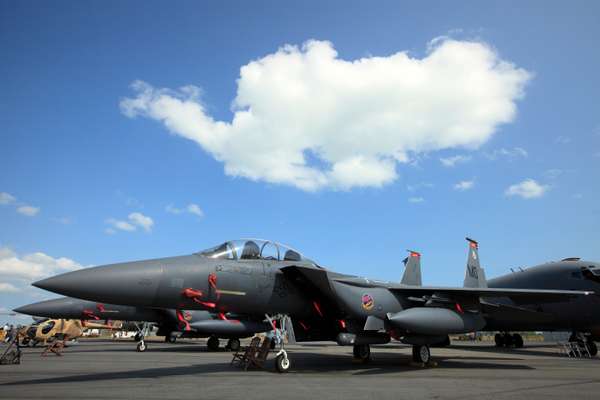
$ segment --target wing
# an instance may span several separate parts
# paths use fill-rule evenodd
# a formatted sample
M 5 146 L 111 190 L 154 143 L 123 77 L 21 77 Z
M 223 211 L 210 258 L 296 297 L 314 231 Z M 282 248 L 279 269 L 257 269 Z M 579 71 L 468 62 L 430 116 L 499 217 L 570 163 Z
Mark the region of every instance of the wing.
M 394 293 L 400 295 L 407 297 L 419 298 L 433 296 L 444 298 L 457 299 L 472 298 L 508 298 L 517 304 L 548 303 L 569 301 L 571 299 L 594 294 L 594 292 L 590 291 L 552 290 L 528 289 L 479 288 L 478 287 L 464 288 L 442 287 L 421 287 L 391 284 L 383 284 L 371 281 L 353 278 L 343 278 L 335 280 L 350 285 L 368 288 L 369 287 L 385 287 Z

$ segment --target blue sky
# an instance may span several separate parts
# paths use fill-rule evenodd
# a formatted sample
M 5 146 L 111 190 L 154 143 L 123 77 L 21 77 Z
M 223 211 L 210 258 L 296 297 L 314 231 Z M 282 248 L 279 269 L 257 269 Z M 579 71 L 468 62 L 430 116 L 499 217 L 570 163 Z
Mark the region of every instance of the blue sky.
M 598 105 L 600 54 L 596 49 L 600 30 L 600 6 L 592 2 L 528 2 L 510 7 L 505 4 L 423 2 L 418 5 L 399 2 L 301 2 L 293 5 L 276 2 L 178 2 L 171 8 L 160 2 L 56 2 L 2 1 L 0 5 L 0 122 L 0 241 L 0 307 L 7 309 L 54 295 L 26 287 L 35 277 L 83 266 L 190 253 L 231 238 L 262 237 L 286 243 L 334 270 L 386 279 L 399 279 L 406 248 L 423 252 L 423 277 L 426 284 L 461 285 L 466 257 L 465 235 L 481 242 L 480 253 L 488 278 L 508 272 L 509 268 L 572 256 L 599 260 L 600 111 Z M 343 176 L 327 173 L 374 143 L 384 143 L 396 126 L 362 118 L 365 108 L 377 114 L 377 100 L 401 116 L 404 97 L 388 100 L 367 88 L 370 104 L 334 95 L 355 83 L 339 78 L 340 86 L 299 84 L 313 91 L 314 104 L 296 103 L 282 114 L 283 126 L 296 128 L 286 111 L 311 116 L 300 120 L 297 135 L 286 146 L 302 141 L 307 120 L 331 122 L 318 101 L 331 92 L 337 109 L 364 124 L 370 139 L 358 137 L 344 154 L 338 152 L 354 123 L 339 117 L 330 131 L 316 129 L 314 148 L 302 149 L 309 171 L 322 173 L 322 182 L 307 190 L 287 175 L 271 175 L 287 165 L 285 160 L 271 169 L 244 159 L 244 151 L 263 154 L 266 145 L 287 134 L 287 127 L 272 133 L 255 128 L 235 134 L 260 135 L 256 142 L 225 141 L 218 151 L 206 144 L 201 128 L 197 141 L 184 138 L 185 129 L 169 129 L 148 103 L 128 116 L 122 101 L 141 99 L 131 83 L 143 80 L 155 98 L 162 95 L 203 106 L 203 115 L 230 124 L 237 110 L 274 106 L 262 97 L 283 95 L 263 85 L 253 86 L 246 105 L 234 106 L 242 67 L 271 55 L 286 59 L 311 53 L 303 44 L 310 40 L 338 52 L 330 63 L 377 57 L 384 63 L 393 55 L 404 51 L 411 60 L 424 60 L 447 45 L 479 44 L 475 51 L 490 51 L 498 62 L 510 62 L 509 72 L 522 71 L 521 96 L 503 94 L 504 83 L 487 100 L 506 95 L 515 112 L 496 117 L 476 145 L 469 141 L 447 145 L 413 148 L 405 143 L 421 135 L 399 126 L 398 139 L 408 148 L 403 162 L 379 151 L 368 168 L 356 164 Z M 454 114 L 431 113 L 429 105 L 449 93 L 440 88 L 454 77 L 443 62 L 434 75 L 451 77 L 424 89 L 423 124 L 452 120 Z M 461 91 L 444 106 L 457 108 L 456 115 L 471 112 Z M 380 84 L 389 96 L 386 74 L 354 75 Z M 391 64 L 383 64 L 391 77 L 407 77 Z M 200 92 L 188 97 L 177 88 L 192 85 Z M 475 73 L 467 63 L 458 73 L 466 79 Z M 277 148 L 262 159 L 274 159 L 288 149 Z M 226 165 L 246 172 L 226 172 Z M 509 186 L 534 180 L 510 191 Z M 277 52 L 287 44 L 297 49 Z

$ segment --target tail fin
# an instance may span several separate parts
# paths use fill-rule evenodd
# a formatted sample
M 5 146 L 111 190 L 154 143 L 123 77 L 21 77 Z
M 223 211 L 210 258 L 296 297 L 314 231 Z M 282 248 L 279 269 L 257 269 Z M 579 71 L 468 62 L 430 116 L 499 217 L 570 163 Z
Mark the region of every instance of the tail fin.
M 469 250 L 466 270 L 464 282 L 464 287 L 471 288 L 487 288 L 487 283 L 484 271 L 480 265 L 478 251 L 478 244 L 476 241 L 469 238 L 465 238 L 469 243 Z
M 401 282 L 402 284 L 414 286 L 422 286 L 421 271 L 420 260 L 421 254 L 414 251 L 409 250 L 409 256 L 403 260 L 405 266 L 405 270 Z

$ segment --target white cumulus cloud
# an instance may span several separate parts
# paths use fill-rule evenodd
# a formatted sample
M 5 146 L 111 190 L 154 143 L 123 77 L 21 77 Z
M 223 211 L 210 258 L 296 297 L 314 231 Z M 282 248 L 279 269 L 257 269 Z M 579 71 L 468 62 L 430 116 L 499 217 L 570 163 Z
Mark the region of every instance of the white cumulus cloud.
M 505 190 L 505 195 L 510 196 L 517 196 L 521 197 L 525 199 L 531 199 L 540 197 L 544 195 L 549 188 L 549 186 L 540 184 L 536 181 L 532 179 L 526 179 L 526 180 L 510 186 Z
M 491 152 L 485 154 L 486 157 L 491 160 L 496 160 L 500 158 L 506 158 L 512 161 L 517 158 L 524 158 L 528 157 L 528 152 L 524 149 L 520 147 L 508 148 L 510 149 L 504 148 L 496 149 Z
M 453 167 L 458 164 L 461 163 L 465 163 L 471 160 L 471 156 L 458 155 L 446 158 L 440 158 L 440 161 L 444 167 Z
M 461 181 L 453 185 L 453 188 L 456 190 L 461 191 L 465 191 L 473 188 L 473 187 L 475 183 L 473 180 L 464 180 L 466 181 Z
M 16 288 L 15 282 L 9 283 L 6 281 L 13 280 L 20 280 L 28 282 L 49 276 L 78 269 L 82 267 L 79 263 L 64 257 L 54 258 L 42 252 L 38 252 L 22 255 L 20 256 L 11 249 L 7 247 L 0 247 L 0 280 L 9 285 Z
M 5 192 L 0 192 L 0 205 L 4 205 L 14 203 L 16 200 L 16 198 L 10 194 Z
M 129 214 L 128 219 L 134 224 L 142 228 L 147 232 L 151 231 L 153 224 L 154 226 L 154 221 L 149 217 L 138 212 L 134 212 L 134 213 Z
M 129 117 L 143 116 L 162 122 L 171 133 L 193 141 L 223 164 L 226 175 L 293 186 L 310 191 L 322 188 L 345 189 L 356 187 L 378 187 L 397 180 L 396 164 L 409 162 L 411 155 L 451 148 L 475 149 L 490 139 L 500 125 L 511 122 L 516 116 L 516 101 L 523 96 L 525 85 L 531 77 L 530 73 L 501 58 L 494 49 L 484 43 L 441 39 L 432 44 L 423 58 L 412 57 L 406 52 L 348 60 L 340 59 L 331 42 L 311 40 L 301 47 L 286 45 L 274 52 L 241 67 L 230 121 L 214 120 L 199 97 L 201 90 L 193 85 L 174 90 L 157 88 L 138 80 L 131 85 L 136 95 L 120 102 L 121 111 Z
M 19 289 L 15 286 L 9 283 L 0 282 L 0 293 L 14 293 L 19 291 Z
M 169 213 L 177 215 L 185 213 L 187 213 L 195 215 L 201 218 L 205 215 L 203 211 L 198 205 L 194 203 L 189 203 L 186 207 L 182 208 L 178 208 L 171 204 L 166 206 L 165 210 Z
M 411 203 L 421 203 L 425 201 L 426 200 L 422 197 L 411 197 L 407 200 Z
M 110 234 L 115 234 L 117 230 L 125 231 L 130 232 L 136 231 L 139 226 L 147 232 L 150 232 L 154 224 L 154 222 L 152 218 L 141 213 L 137 212 L 133 212 L 128 215 L 128 220 L 120 220 L 113 218 L 106 219 L 106 223 L 111 227 L 105 229 L 105 233 Z
M 28 205 L 22 205 L 17 208 L 17 212 L 23 215 L 30 217 L 32 217 L 38 214 L 41 208 Z

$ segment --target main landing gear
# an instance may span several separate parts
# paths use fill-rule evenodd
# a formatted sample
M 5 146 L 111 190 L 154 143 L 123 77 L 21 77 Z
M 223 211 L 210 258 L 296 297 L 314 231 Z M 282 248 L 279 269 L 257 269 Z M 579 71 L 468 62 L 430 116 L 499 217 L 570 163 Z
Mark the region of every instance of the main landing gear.
M 496 334 L 494 338 L 496 347 L 510 347 L 514 346 L 516 348 L 522 348 L 524 344 L 521 334 L 511 334 L 506 332 L 504 333 L 500 333 Z
M 412 350 L 412 358 L 414 362 L 419 363 L 427 364 L 431 360 L 431 356 L 430 349 L 428 345 L 413 345 Z
M 211 336 L 207 341 L 207 347 L 209 351 L 218 351 L 219 347 L 219 343 L 220 343 L 218 338 L 214 336 Z
M 354 345 L 353 348 L 353 353 L 354 359 L 363 363 L 368 363 L 370 360 L 370 345 L 368 344 L 364 344 L 360 345 Z

